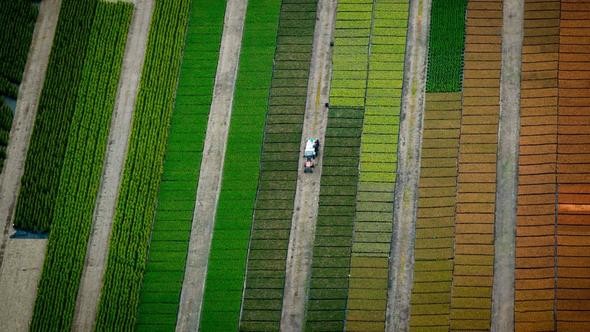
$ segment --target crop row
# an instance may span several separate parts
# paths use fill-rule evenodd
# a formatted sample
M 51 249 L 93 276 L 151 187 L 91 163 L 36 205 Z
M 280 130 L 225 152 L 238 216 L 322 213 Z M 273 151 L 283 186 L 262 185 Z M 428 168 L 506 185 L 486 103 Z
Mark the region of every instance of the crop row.
M 190 235 L 202 154 L 209 112 L 211 104 L 223 26 L 226 1 L 218 1 L 211 3 L 200 1 L 192 1 L 175 106 L 171 117 L 162 177 L 157 198 L 157 207 L 151 236 L 148 259 L 140 295 L 137 329 L 149 331 L 167 329 L 171 331 L 175 328 Z
M 13 110 L 5 103 L 4 96 L 13 99 L 17 99 L 18 89 L 18 85 L 22 79 L 22 75 L 24 70 L 35 24 L 38 13 L 38 7 L 33 4 L 31 0 L 20 0 L 16 1 L 10 1 L 2 4 L 2 13 L 0 16 L 0 60 L 0 102 L 0 172 L 1 172 L 6 154 L 6 150 L 13 117 Z
M 263 130 L 268 106 L 276 44 L 280 2 L 273 0 L 259 0 L 248 2 L 237 78 L 221 188 L 209 259 L 200 327 L 204 331 L 237 331 L 243 291 L 247 252 L 260 167 L 260 153 L 263 137 Z
M 372 2 L 360 0 L 344 0 L 338 2 L 334 36 L 334 46 L 332 58 L 332 76 L 330 96 L 330 106 L 335 107 L 355 107 L 360 108 L 364 107 L 367 83 L 367 70 L 373 6 Z
M 89 234 L 91 229 L 96 198 L 100 183 L 109 130 L 121 68 L 123 55 L 133 6 L 127 2 L 99 2 L 96 11 L 88 45 L 88 55 L 85 60 L 72 122 L 75 130 L 70 131 L 59 186 L 45 263 L 38 288 L 38 295 L 31 325 L 33 329 L 48 331 L 60 331 L 70 329 L 72 321 L 81 274 L 85 260 Z
M 393 1 L 377 0 L 374 5 L 370 46 L 371 50 L 365 104 L 365 112 L 363 130 L 361 141 L 360 168 L 352 249 L 347 319 L 347 329 L 356 330 L 365 330 L 384 329 L 387 292 L 388 270 L 393 213 L 393 195 L 396 179 L 399 120 L 407 28 L 408 8 L 408 0 L 397 0 Z
M 80 83 L 96 6 L 98 0 L 88 0 L 83 3 L 76 0 L 63 0 L 43 88 L 40 99 L 34 127 L 27 154 L 24 173 L 21 182 L 21 188 L 16 208 L 14 223 L 15 227 L 33 231 L 48 231 L 53 218 L 54 208 L 72 120 L 78 98 L 78 88 Z
M 307 97 L 308 78 L 310 65 L 317 4 L 317 0 L 285 0 L 281 9 L 273 75 L 270 93 L 268 114 L 266 120 L 264 141 L 261 157 L 261 168 L 250 240 L 243 305 L 240 323 L 241 330 L 278 330 L 280 322 L 288 246 L 297 180 L 301 137 Z M 294 60 L 282 60 L 286 56 L 292 56 Z M 293 31 L 295 27 L 303 30 Z
M 148 40 L 138 97 L 135 107 L 127 158 L 124 169 L 110 241 L 108 258 L 102 290 L 96 327 L 97 330 L 130 330 L 135 327 L 139 302 L 139 295 L 145 268 L 152 225 L 155 215 L 158 187 L 161 177 L 168 130 L 173 109 L 188 21 L 190 0 L 157 0 L 155 4 Z
M 314 243 L 310 289 L 306 317 L 306 331 L 328 330 L 335 331 L 343 331 L 348 294 L 348 278 L 350 270 L 350 257 L 352 244 L 353 226 L 355 215 L 360 147 L 360 139 L 363 122 L 363 110 L 331 108 L 329 111 L 326 136 L 324 142 L 323 169 L 320 186 L 319 207 Z

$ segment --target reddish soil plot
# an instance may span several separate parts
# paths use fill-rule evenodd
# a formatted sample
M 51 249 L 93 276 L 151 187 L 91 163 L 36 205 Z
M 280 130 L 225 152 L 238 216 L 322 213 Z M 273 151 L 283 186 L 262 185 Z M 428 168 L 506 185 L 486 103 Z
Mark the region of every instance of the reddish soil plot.
M 561 7 L 559 93 L 557 174 L 558 192 L 557 245 L 556 326 L 557 330 L 590 331 L 590 152 L 590 50 L 590 0 L 562 0 Z
M 515 286 L 515 331 L 545 331 L 554 329 L 554 300 L 555 210 L 557 143 L 557 124 L 558 82 L 557 78 L 559 42 L 559 21 L 554 19 L 559 17 L 560 1 L 544 1 L 526 0 L 525 5 L 525 13 L 521 93 L 521 114 L 519 176 L 517 222 Z
M 490 0 L 488 1 L 469 1 L 467 15 L 464 82 L 463 113 L 460 132 L 458 165 L 458 188 L 455 224 L 455 264 L 453 272 L 450 318 L 450 330 L 489 330 L 491 311 L 491 292 L 493 269 L 493 230 L 495 195 L 497 136 L 498 127 L 501 47 L 502 0 Z

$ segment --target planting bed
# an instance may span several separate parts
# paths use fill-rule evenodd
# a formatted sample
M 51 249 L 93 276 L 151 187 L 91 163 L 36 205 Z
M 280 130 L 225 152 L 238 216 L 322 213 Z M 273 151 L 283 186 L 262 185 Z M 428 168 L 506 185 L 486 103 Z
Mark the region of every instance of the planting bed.
M 525 13 L 521 89 L 521 113 L 518 199 L 516 239 L 515 294 L 515 331 L 545 331 L 554 329 L 555 273 L 555 235 L 556 191 L 558 84 L 559 31 L 560 1 L 550 1 L 542 2 L 527 0 L 525 4 Z
M 358 174 L 359 151 L 363 117 L 363 109 L 352 109 L 331 108 L 329 112 L 327 128 L 324 144 L 323 169 L 320 188 L 319 207 L 314 244 L 310 287 L 306 318 L 306 331 L 332 331 L 343 330 L 348 294 L 348 280 L 352 242 L 353 225 L 355 214 Z
M 77 102 L 80 82 L 82 78 L 84 62 L 93 21 L 97 0 L 89 0 L 83 3 L 76 0 L 63 0 L 48 67 L 27 155 L 21 188 L 16 207 L 14 222 L 15 227 L 35 231 L 48 231 L 52 220 L 69 134 L 70 126 Z
M 557 242 L 556 329 L 560 331 L 586 331 L 590 330 L 590 159 L 590 0 L 563 0 L 561 6 L 559 61 L 559 94 L 557 172 L 558 197 Z
M 420 180 L 419 185 L 418 217 L 416 224 L 415 258 L 411 305 L 410 325 L 413 330 L 449 330 L 451 295 L 451 284 L 453 272 L 453 244 L 455 228 L 455 212 L 457 185 L 457 165 L 459 142 L 459 132 L 461 121 L 461 92 L 448 93 L 427 93 L 422 144 Z
M 226 1 L 218 1 L 213 4 L 201 1 L 192 1 L 174 110 L 171 117 L 164 161 L 162 178 L 160 183 L 155 218 L 152 231 L 147 264 L 140 295 L 137 326 L 138 330 L 152 331 L 156 329 L 175 329 L 191 228 L 202 153 L 216 73 L 226 5 Z
M 388 280 L 388 259 L 390 252 L 393 212 L 393 193 L 395 185 L 397 165 L 397 148 L 406 39 L 408 12 L 408 1 L 400 0 L 392 1 L 376 0 L 373 7 L 371 36 L 364 119 L 361 141 L 360 167 L 352 251 L 346 322 L 346 329 L 353 331 L 384 330 Z
M 15 1 L 9 1 L 2 4 L 2 12 L 0 16 L 0 25 L 1 29 L 0 36 L 0 70 L 0 172 L 1 172 L 6 154 L 6 150 L 13 117 L 13 111 L 4 100 L 3 97 L 8 97 L 16 100 L 18 93 L 18 86 L 21 82 L 27 59 L 28 50 L 31 43 L 32 36 L 38 13 L 38 7 L 33 4 L 31 0 L 19 0 Z
M 458 175 L 458 189 L 455 225 L 455 250 L 452 289 L 450 329 L 455 330 L 471 329 L 487 331 L 490 327 L 494 248 L 493 243 L 496 184 L 496 162 L 499 108 L 499 98 L 501 55 L 502 0 L 472 1 L 468 2 L 463 90 L 463 109 L 460 135 Z
M 239 69 L 236 83 L 231 122 L 224 165 L 224 171 L 209 258 L 200 326 L 201 331 L 237 331 L 241 306 L 249 238 L 260 167 L 260 157 L 265 119 L 268 108 L 268 99 L 273 69 L 273 59 L 275 55 L 277 29 L 281 2 L 273 0 L 255 0 L 248 2 L 241 48 Z
M 69 134 L 57 196 L 45 262 L 38 288 L 37 298 L 31 328 L 49 331 L 58 331 L 70 328 L 72 322 L 81 274 L 85 260 L 89 234 L 91 229 L 96 198 L 100 182 L 108 135 L 121 68 L 122 61 L 133 5 L 126 2 L 99 2 L 90 33 L 87 56 L 84 63 L 73 114 L 71 121 L 74 129 Z
M 248 255 L 245 287 L 240 324 L 240 330 L 278 330 L 280 322 L 288 245 L 289 241 L 298 171 L 298 166 L 303 119 L 306 104 L 309 69 L 310 65 L 317 4 L 315 0 L 285 0 L 282 4 L 281 8 L 274 68 L 269 100 L 269 107 L 266 120 L 264 140 L 261 157 L 261 167 Z
M 116 327 L 120 330 L 129 330 L 135 327 L 141 285 L 146 266 L 146 260 L 152 225 L 155 214 L 156 201 L 162 170 L 167 134 L 174 103 L 189 14 L 190 0 L 156 0 L 155 4 L 143 69 L 129 142 L 128 154 L 122 179 L 110 242 L 108 258 L 99 307 L 96 330 L 111 330 Z

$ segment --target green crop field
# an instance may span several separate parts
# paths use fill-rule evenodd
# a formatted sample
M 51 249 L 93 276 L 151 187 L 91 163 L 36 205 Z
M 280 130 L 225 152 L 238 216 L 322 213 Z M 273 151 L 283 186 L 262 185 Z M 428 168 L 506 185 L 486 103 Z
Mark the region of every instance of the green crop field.
M 0 97 L 0 172 L 1 172 L 6 154 L 6 150 L 13 117 L 13 110 L 5 103 L 4 96 L 16 100 L 18 93 L 18 86 L 21 82 L 34 27 L 38 13 L 38 7 L 30 0 L 15 0 L 2 3 L 2 11 L 0 15 Z
M 258 330 L 278 330 L 280 321 L 285 273 L 286 261 L 296 187 L 301 138 L 307 95 L 308 78 L 310 65 L 317 4 L 316 0 L 284 0 L 281 8 L 275 60 L 261 159 L 261 167 L 249 248 L 242 314 L 240 320 L 240 329 L 245 331 Z
M 121 68 L 122 61 L 133 5 L 126 2 L 101 2 L 97 6 L 88 44 L 88 55 L 85 60 L 72 119 L 72 126 L 77 129 L 70 131 L 57 196 L 44 268 L 38 287 L 38 294 L 31 326 L 33 330 L 58 331 L 70 329 L 73 317 L 80 279 L 85 260 L 89 234 L 91 229 L 96 198 L 100 183 L 107 140 Z
M 97 0 L 88 0 L 83 3 L 76 0 L 63 0 L 48 67 L 26 160 L 24 173 L 21 182 L 21 188 L 16 208 L 14 223 L 15 227 L 33 231 L 49 231 L 55 205 L 69 134 L 71 121 L 75 110 L 82 73 L 95 12 Z
M 327 132 L 324 142 L 323 168 L 321 180 L 318 217 L 316 225 L 309 296 L 306 317 L 306 331 L 317 331 L 322 330 L 343 331 L 348 294 L 348 277 L 350 269 L 350 260 L 357 191 L 358 169 L 360 146 L 360 138 L 363 122 L 363 109 L 345 109 L 331 108 L 328 115 Z
M 427 88 L 427 92 L 456 92 L 461 91 L 462 81 L 463 56 L 465 37 L 465 24 L 466 18 L 467 0 L 432 0 L 428 61 Z
M 174 103 L 189 15 L 190 0 L 157 0 L 155 4 L 137 102 L 135 107 L 127 158 L 123 175 L 109 247 L 108 259 L 99 307 L 96 329 L 100 331 L 113 329 L 130 330 L 135 327 L 141 285 L 146 266 L 148 247 L 162 170 L 167 134 Z
M 237 78 L 221 188 L 208 265 L 200 327 L 202 331 L 237 331 L 238 327 L 249 237 L 256 194 L 260 164 L 260 156 L 265 118 L 267 111 L 275 50 L 280 1 L 272 0 L 256 0 L 248 2 Z
M 211 3 L 192 0 L 175 106 L 171 118 L 162 177 L 159 188 L 156 213 L 152 231 L 147 265 L 141 290 L 138 314 L 137 329 L 149 331 L 166 329 L 173 332 L 176 323 L 185 267 L 203 147 L 214 85 L 225 12 L 226 1 Z

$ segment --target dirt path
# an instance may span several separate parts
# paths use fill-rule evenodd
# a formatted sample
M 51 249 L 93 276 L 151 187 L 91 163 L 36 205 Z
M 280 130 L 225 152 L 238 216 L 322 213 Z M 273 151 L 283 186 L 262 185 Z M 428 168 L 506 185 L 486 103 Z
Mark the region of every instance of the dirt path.
M 524 1 L 508 0 L 503 5 L 502 58 L 500 89 L 500 113 L 498 139 L 495 218 L 495 247 L 492 299 L 492 331 L 514 331 L 515 244 L 515 236 L 517 209 L 518 179 L 519 136 L 520 122 L 520 89 L 523 39 Z
M 226 148 L 233 102 L 235 84 L 236 80 L 247 4 L 246 0 L 228 0 L 226 9 L 216 77 L 205 140 L 196 198 L 196 207 L 194 212 L 188 254 L 176 330 L 181 331 L 198 331 L 210 248 L 220 190 Z
M 303 331 L 308 285 L 310 279 L 316 223 L 318 210 L 322 164 L 323 147 L 321 143 L 319 156 L 313 174 L 303 174 L 303 166 L 305 159 L 302 152 L 299 159 L 298 177 L 287 258 L 284 294 L 281 321 L 281 331 Z M 306 140 L 311 137 L 317 137 L 323 144 L 327 123 L 328 111 L 325 105 L 329 100 L 331 69 L 331 43 L 335 21 L 337 0 L 332 0 L 318 1 L 317 17 L 308 86 L 307 101 L 301 140 L 301 152 L 305 149 Z
M 41 239 L 34 240 L 10 239 L 9 235 L 13 232 L 12 225 L 13 212 L 20 188 L 20 180 L 23 174 L 25 161 L 39 101 L 45 77 L 62 0 L 47 0 L 41 2 L 38 16 L 16 106 L 16 113 L 13 121 L 4 169 L 0 179 L 0 243 L 0 312 L 0 331 L 26 331 L 32 316 L 33 307 L 36 296 L 36 288 L 40 275 L 44 259 L 47 240 Z
M 109 240 L 116 207 L 119 187 L 127 152 L 128 140 L 132 123 L 132 116 L 137 96 L 154 4 L 154 0 L 135 0 L 135 7 L 128 35 L 121 74 L 109 136 L 109 140 L 99 194 L 95 210 L 92 230 L 77 300 L 73 326 L 73 331 L 90 331 L 94 325 L 106 264 Z
M 425 101 L 426 71 L 430 17 L 431 0 L 411 1 L 408 29 L 408 36 L 404 74 L 398 156 L 398 174 L 394 196 L 393 227 L 393 232 L 389 262 L 389 282 L 386 319 L 386 331 L 409 331 L 409 318 L 414 259 L 415 224 L 417 215 L 418 189 L 420 173 L 420 163 L 422 132 Z

